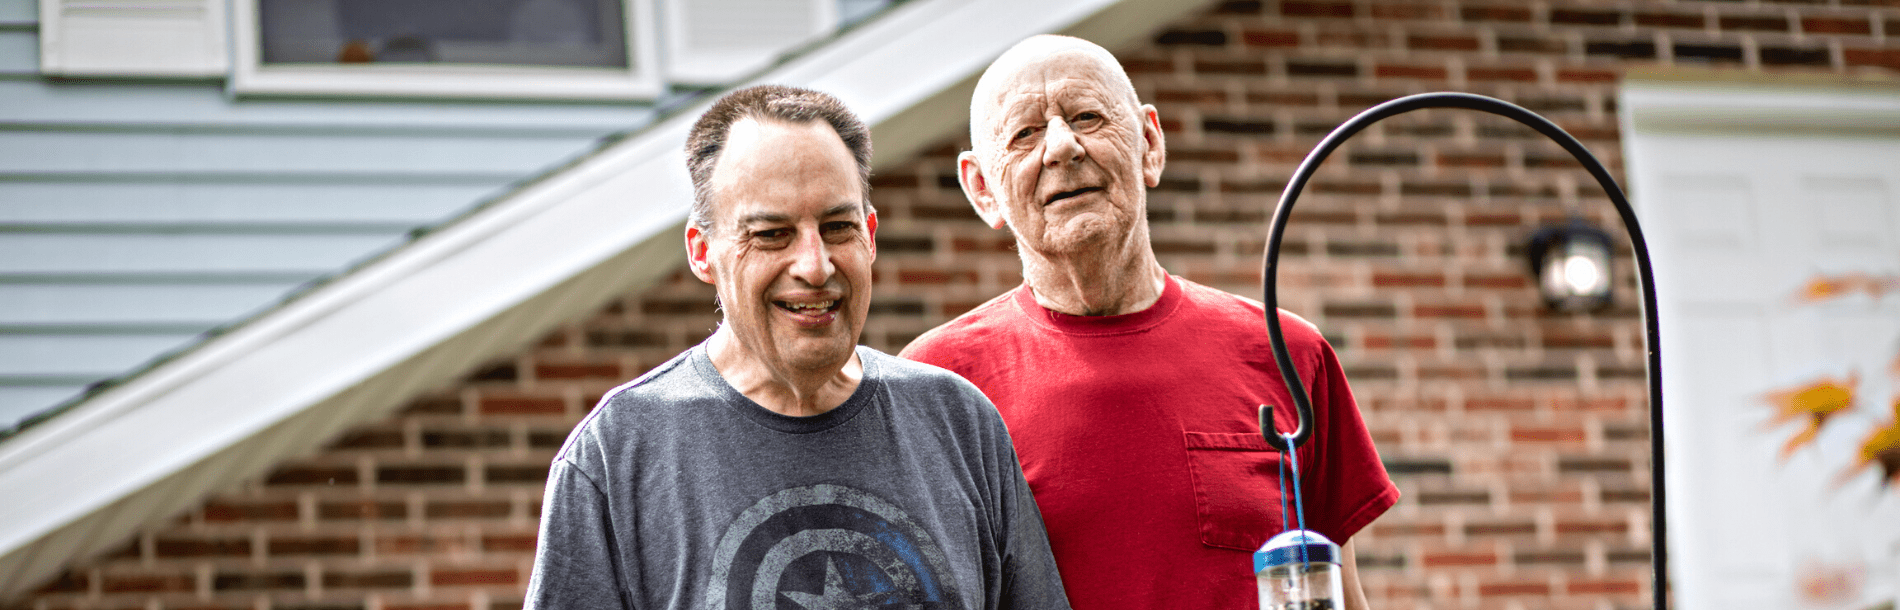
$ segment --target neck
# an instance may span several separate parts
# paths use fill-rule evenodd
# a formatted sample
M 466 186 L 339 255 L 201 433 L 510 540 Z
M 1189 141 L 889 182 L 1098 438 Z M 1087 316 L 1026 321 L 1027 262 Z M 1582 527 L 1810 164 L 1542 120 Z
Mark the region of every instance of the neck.
M 1145 236 L 1122 245 L 1122 252 L 1086 252 L 1069 255 L 1039 253 L 1020 247 L 1024 264 L 1025 281 L 1029 284 L 1039 305 L 1048 309 L 1072 315 L 1093 316 L 1121 315 L 1145 310 L 1159 300 L 1166 284 L 1166 271 L 1159 265 Z
M 728 383 L 749 399 L 769 410 L 785 415 L 802 417 L 822 414 L 840 406 L 855 392 L 863 376 L 863 365 L 854 349 L 845 362 L 812 370 L 797 369 L 766 361 L 756 352 L 745 347 L 724 323 L 709 341 L 708 354 L 715 368 Z

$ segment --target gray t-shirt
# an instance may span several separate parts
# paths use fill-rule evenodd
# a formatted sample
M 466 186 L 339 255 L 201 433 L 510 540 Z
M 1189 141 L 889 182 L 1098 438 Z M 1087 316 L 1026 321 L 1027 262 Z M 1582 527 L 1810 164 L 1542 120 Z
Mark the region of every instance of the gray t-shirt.
M 1038 511 L 1000 418 L 978 389 L 954 374 L 859 346 L 864 372 L 860 386 L 844 404 L 819 416 L 793 417 L 771 412 L 743 396 L 717 373 L 702 343 L 613 392 L 575 429 L 554 461 L 546 493 L 527 608 L 598 608 L 810 610 L 888 606 L 971 610 L 997 608 L 1068 609 Z

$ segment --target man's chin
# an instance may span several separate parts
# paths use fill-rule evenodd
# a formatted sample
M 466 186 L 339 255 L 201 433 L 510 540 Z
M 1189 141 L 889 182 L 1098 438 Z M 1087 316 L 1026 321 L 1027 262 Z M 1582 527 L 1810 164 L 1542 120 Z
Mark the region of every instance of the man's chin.
M 827 373 L 841 370 L 853 355 L 856 342 L 853 336 L 846 334 L 838 336 L 818 337 L 801 337 L 781 342 L 781 353 L 785 355 L 785 365 L 791 369 L 814 373 Z
M 1126 232 L 1109 219 L 1098 214 L 1090 214 L 1068 220 L 1048 227 L 1036 249 L 1044 254 L 1068 257 L 1080 256 L 1084 257 L 1105 251 L 1110 244 L 1114 243 L 1113 236 Z

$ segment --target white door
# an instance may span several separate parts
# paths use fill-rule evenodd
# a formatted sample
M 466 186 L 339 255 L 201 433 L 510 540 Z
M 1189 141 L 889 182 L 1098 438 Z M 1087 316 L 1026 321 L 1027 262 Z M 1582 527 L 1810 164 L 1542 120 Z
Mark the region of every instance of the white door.
M 1900 401 L 1900 89 L 1808 88 L 1634 81 L 1626 84 L 1622 105 L 1631 194 L 1652 249 L 1661 311 L 1672 582 L 1681 609 L 1859 609 L 1894 603 L 1900 590 L 1900 448 L 1896 414 Z

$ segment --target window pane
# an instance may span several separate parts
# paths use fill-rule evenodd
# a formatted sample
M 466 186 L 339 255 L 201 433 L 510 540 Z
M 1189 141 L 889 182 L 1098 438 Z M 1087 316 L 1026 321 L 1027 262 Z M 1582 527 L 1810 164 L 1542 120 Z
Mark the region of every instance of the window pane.
M 424 63 L 598 67 L 626 68 L 628 60 L 621 1 L 613 0 L 258 0 L 263 62 L 267 64 L 308 63 Z

